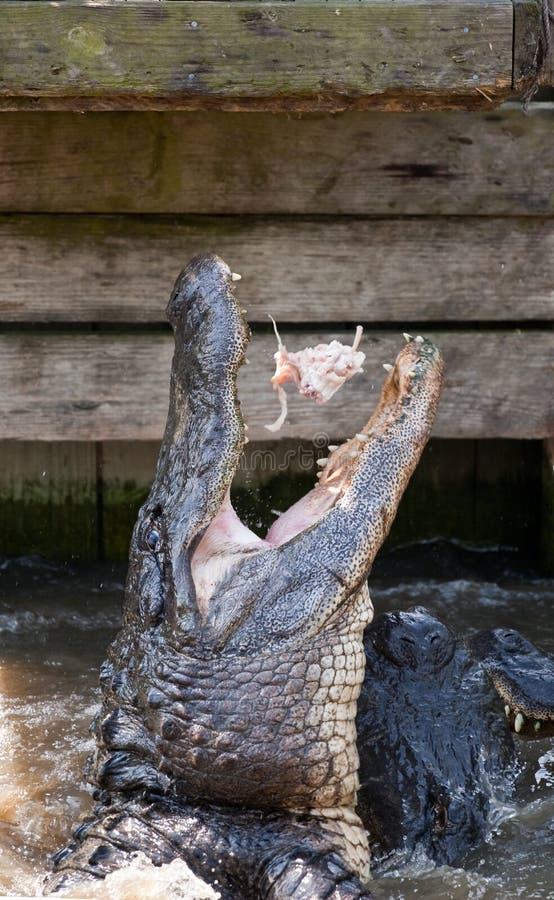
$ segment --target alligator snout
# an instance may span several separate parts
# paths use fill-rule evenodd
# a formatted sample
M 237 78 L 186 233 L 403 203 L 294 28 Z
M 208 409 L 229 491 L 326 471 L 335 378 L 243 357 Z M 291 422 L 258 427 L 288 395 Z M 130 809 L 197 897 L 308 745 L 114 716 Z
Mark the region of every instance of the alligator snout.
M 379 617 L 368 634 L 367 642 L 371 644 L 379 654 L 403 669 L 417 669 L 420 677 L 426 673 L 430 675 L 449 664 L 455 651 L 456 643 L 454 636 L 445 625 L 433 617 L 422 607 L 415 607 L 413 611 L 390 613 Z
M 499 628 L 477 633 L 470 641 L 471 653 L 482 662 L 504 703 L 506 717 L 515 732 L 525 737 L 545 737 L 554 734 L 554 658 L 542 651 L 518 632 L 512 629 Z

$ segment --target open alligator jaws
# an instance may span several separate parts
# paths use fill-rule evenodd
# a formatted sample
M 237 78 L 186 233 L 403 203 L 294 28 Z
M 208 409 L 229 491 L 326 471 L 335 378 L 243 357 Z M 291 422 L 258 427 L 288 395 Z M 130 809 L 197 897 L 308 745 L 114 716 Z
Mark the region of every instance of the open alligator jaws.
M 437 860 L 451 861 L 483 827 L 492 793 L 466 804 L 459 792 L 488 781 L 491 769 L 509 765 L 513 746 L 501 705 L 484 671 L 446 629 L 423 610 L 380 617 L 369 631 L 364 652 L 363 634 L 373 615 L 366 581 L 374 558 L 388 532 L 401 497 L 428 438 L 440 394 L 442 363 L 438 350 L 422 337 L 407 341 L 386 379 L 375 413 L 361 432 L 331 453 L 316 488 L 279 518 L 263 541 L 241 524 L 230 503 L 229 490 L 245 441 L 235 382 L 250 338 L 235 296 L 230 268 L 215 256 L 194 259 L 178 279 L 167 310 L 175 335 L 168 421 L 151 493 L 140 511 L 132 539 L 122 628 L 102 669 L 103 705 L 94 725 L 96 748 L 88 769 L 99 803 L 94 815 L 77 829 L 71 844 L 57 855 L 48 890 L 70 887 L 81 879 L 100 878 L 129 862 L 140 849 L 157 865 L 179 858 L 225 898 L 368 898 L 369 843 L 365 824 L 385 850 L 404 841 L 401 792 L 416 796 L 408 809 L 422 836 L 427 828 L 434 838 L 428 843 Z M 451 707 L 466 678 L 464 726 L 444 728 L 444 754 L 451 739 L 464 743 L 458 775 L 460 791 L 437 765 L 403 754 L 404 769 L 390 781 L 384 735 L 393 732 L 391 708 L 412 695 L 421 664 L 430 686 L 446 674 L 444 701 Z M 387 698 L 385 663 L 403 683 Z M 368 670 L 355 739 L 357 706 L 367 656 Z M 476 740 L 485 744 L 491 765 L 483 762 Z M 482 715 L 487 727 L 475 729 L 475 715 Z

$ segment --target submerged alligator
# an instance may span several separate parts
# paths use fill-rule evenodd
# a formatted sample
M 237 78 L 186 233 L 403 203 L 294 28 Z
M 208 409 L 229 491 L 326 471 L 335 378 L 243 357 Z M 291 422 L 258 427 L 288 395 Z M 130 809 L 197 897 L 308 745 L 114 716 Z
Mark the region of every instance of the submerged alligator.
M 387 376 L 375 412 L 362 430 L 331 453 L 316 488 L 279 518 L 263 541 L 247 529 L 233 512 L 229 491 L 245 440 L 236 387 L 238 369 L 245 361 L 248 331 L 235 297 L 232 270 L 216 256 L 194 258 L 178 279 L 167 309 L 176 343 L 171 379 L 169 414 L 153 486 L 133 531 L 122 628 L 101 671 L 103 706 L 93 726 L 97 744 L 88 770 L 98 804 L 92 817 L 78 827 L 69 846 L 57 854 L 47 890 L 70 889 L 83 879 L 98 879 L 131 862 L 138 849 L 157 865 L 179 859 L 224 898 L 368 898 L 369 845 L 379 853 L 422 845 L 437 862 L 455 862 L 485 832 L 491 807 L 510 792 L 513 743 L 496 682 L 521 732 L 523 720 L 554 721 L 553 693 L 528 687 L 536 663 L 552 681 L 554 666 L 534 648 L 521 646 L 515 675 L 497 650 L 503 636 L 484 634 L 475 641 L 475 659 L 450 631 L 422 608 L 378 617 L 364 635 L 373 613 L 367 586 L 368 574 L 430 433 L 440 393 L 443 360 L 430 341 L 410 338 Z

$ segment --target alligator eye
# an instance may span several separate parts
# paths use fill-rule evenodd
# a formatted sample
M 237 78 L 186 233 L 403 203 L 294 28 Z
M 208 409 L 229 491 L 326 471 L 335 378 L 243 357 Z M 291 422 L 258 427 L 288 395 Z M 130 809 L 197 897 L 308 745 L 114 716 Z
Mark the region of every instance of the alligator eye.
M 155 551 L 157 550 L 160 540 L 160 535 L 158 531 L 153 529 L 146 535 L 146 542 L 150 550 Z

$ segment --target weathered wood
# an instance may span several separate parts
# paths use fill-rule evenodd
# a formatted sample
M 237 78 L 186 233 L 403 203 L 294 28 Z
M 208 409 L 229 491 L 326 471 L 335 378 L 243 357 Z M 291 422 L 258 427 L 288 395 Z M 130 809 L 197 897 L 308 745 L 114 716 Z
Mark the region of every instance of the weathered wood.
M 0 442 L 0 556 L 39 553 L 49 558 L 72 560 L 77 557 L 127 561 L 130 534 L 139 508 L 149 490 L 160 442 L 108 442 L 101 445 L 83 442 Z M 505 544 L 536 554 L 540 522 L 536 488 L 540 475 L 540 444 L 533 442 L 446 440 L 431 440 L 404 497 L 386 547 L 410 541 L 434 538 L 454 538 L 472 543 Z M 263 533 L 275 516 L 272 510 L 286 508 L 314 484 L 317 456 L 325 454 L 325 447 L 315 447 L 311 442 L 281 441 L 248 444 L 234 483 L 233 501 L 241 516 L 257 533 Z M 480 500 L 483 495 L 494 514 L 488 514 Z
M 56 440 L 155 440 L 162 434 L 167 409 L 168 377 L 173 341 L 164 334 L 64 334 L 11 334 L 0 336 L 0 438 Z M 554 434 L 554 332 L 517 331 L 436 333 L 434 337 L 443 350 L 447 363 L 447 375 L 435 435 L 447 437 L 499 437 L 540 438 Z M 364 375 L 353 380 L 323 409 L 298 396 L 291 397 L 289 420 L 281 435 L 313 440 L 322 432 L 334 438 L 353 433 L 367 417 L 383 378 L 381 363 L 392 360 L 402 343 L 401 336 L 391 332 L 367 332 L 363 346 L 367 356 Z M 273 437 L 263 426 L 275 418 L 279 409 L 269 383 L 275 347 L 274 337 L 264 334 L 253 341 L 249 354 L 252 364 L 242 370 L 239 382 L 250 438 L 261 441 Z M 282 332 L 290 351 L 334 336 L 351 341 L 354 332 L 309 334 Z
M 141 441 L 126 442 L 118 441 L 111 441 L 101 444 L 102 473 L 100 489 L 102 526 L 101 531 L 103 556 L 108 559 L 127 560 L 129 541 L 139 508 L 147 497 L 154 474 L 159 450 L 159 442 Z
M 544 441 L 543 448 L 542 483 L 542 506 L 541 529 L 541 556 L 542 566 L 545 574 L 554 576 L 554 437 Z
M 198 252 L 214 249 L 244 276 L 239 291 L 250 321 L 267 321 L 268 312 L 282 322 L 523 320 L 554 319 L 554 219 L 429 218 L 423 228 L 419 218 L 385 219 L 214 217 L 175 218 L 60 216 L 11 216 L 0 217 L 0 319 L 4 322 L 165 322 L 164 308 L 173 280 L 185 262 Z
M 322 3 L 317 0 L 263 4 L 255 2 L 122 2 L 108 0 L 100 5 L 81 2 L 62 4 L 27 2 L 0 2 L 0 95 L 2 109 L 49 108 L 97 109 L 164 108 L 198 109 L 207 105 L 232 109 L 338 109 L 373 106 L 399 109 L 462 106 L 476 109 L 504 99 L 512 86 L 512 5 L 510 0 L 411 0 Z
M 386 215 L 554 215 L 553 104 L 536 104 L 526 116 L 520 109 L 504 109 L 485 115 L 462 113 L 405 114 L 383 113 L 347 113 L 335 116 L 310 115 L 302 118 L 257 113 L 228 115 L 213 113 L 93 113 L 80 116 L 68 113 L 26 113 L 2 115 L 0 134 L 0 212 L 95 212 L 236 214 L 268 213 Z
M 529 87 L 536 75 L 539 62 L 541 26 L 541 15 L 539 3 L 535 0 L 513 0 L 514 8 L 514 51 L 513 74 L 513 86 L 516 91 L 524 91 Z
M 90 559 L 98 554 L 97 482 L 96 446 L 91 443 L 62 441 L 55 443 L 17 441 L 13 442 L 0 441 L 0 556 L 38 553 L 49 558 L 68 559 L 79 557 Z
M 536 82 L 545 85 L 554 85 L 554 43 L 551 43 L 548 54 L 543 37 L 542 0 L 513 0 L 514 6 L 514 58 L 513 81 L 514 88 L 519 92 L 526 91 Z

